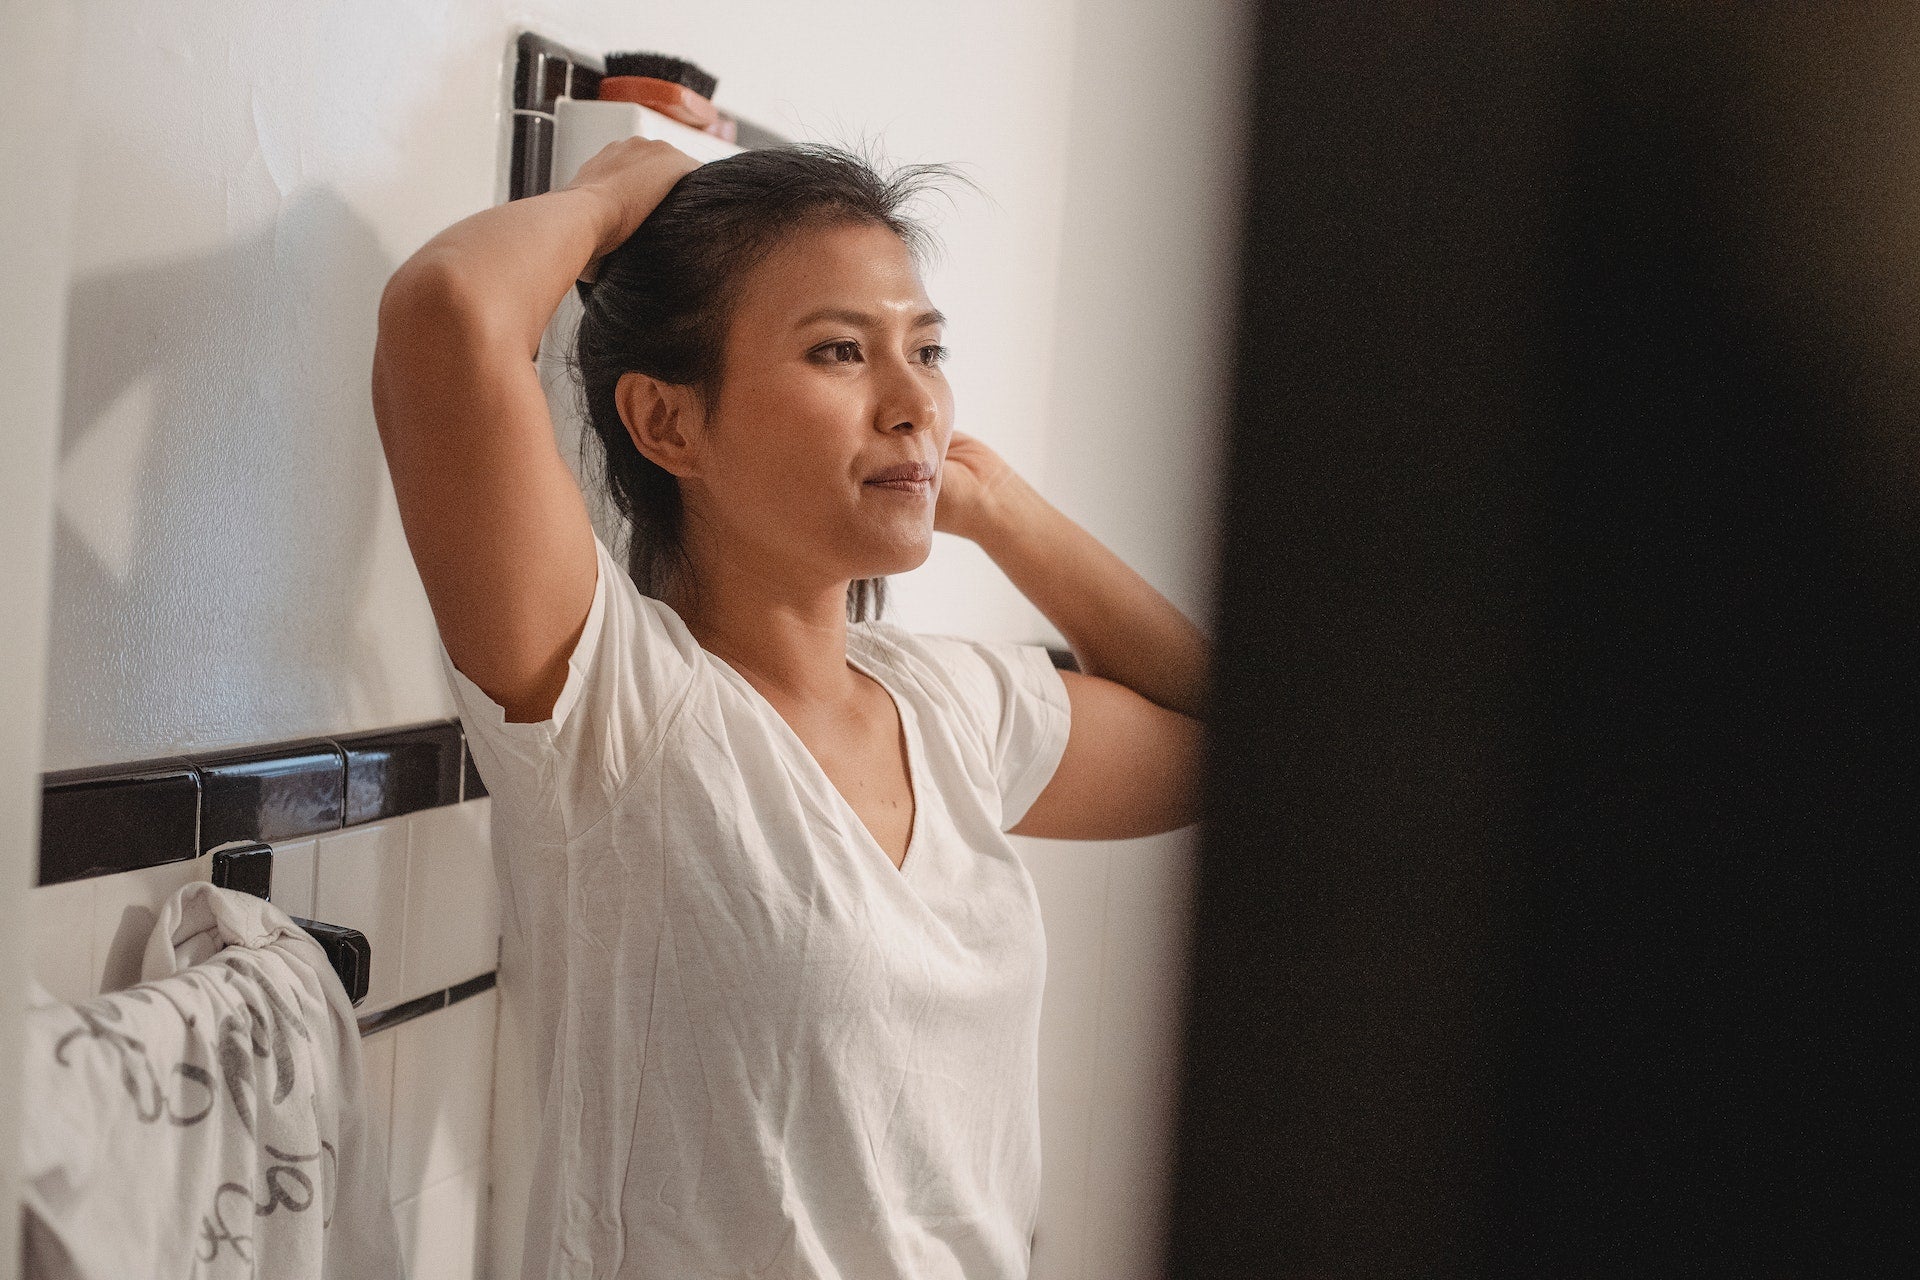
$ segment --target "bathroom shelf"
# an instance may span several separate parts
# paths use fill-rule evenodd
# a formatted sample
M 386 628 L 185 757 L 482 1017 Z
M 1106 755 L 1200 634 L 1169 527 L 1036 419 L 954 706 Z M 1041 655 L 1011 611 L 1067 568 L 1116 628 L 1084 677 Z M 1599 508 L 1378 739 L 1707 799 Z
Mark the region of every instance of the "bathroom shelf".
M 532 31 L 520 31 L 514 38 L 515 71 L 509 112 L 512 123 L 508 196 L 510 201 L 550 190 L 556 122 L 556 103 L 563 98 L 595 101 L 604 70 L 604 56 L 575 50 Z M 790 139 L 736 116 L 738 130 L 734 145 L 744 149 L 791 144 Z

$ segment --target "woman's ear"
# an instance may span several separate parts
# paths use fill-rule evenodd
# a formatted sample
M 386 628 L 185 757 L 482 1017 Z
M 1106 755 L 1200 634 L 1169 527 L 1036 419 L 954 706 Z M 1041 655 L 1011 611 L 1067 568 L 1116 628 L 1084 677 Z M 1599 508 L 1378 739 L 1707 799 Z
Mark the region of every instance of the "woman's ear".
M 629 436 L 642 455 L 683 480 L 698 474 L 702 419 L 697 399 L 690 388 L 666 382 L 635 370 L 621 374 L 615 388 L 616 405 Z

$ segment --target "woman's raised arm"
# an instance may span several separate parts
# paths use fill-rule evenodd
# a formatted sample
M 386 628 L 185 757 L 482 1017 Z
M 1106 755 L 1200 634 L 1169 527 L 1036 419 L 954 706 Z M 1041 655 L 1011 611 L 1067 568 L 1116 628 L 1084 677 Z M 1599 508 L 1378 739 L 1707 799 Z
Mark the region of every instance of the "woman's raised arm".
M 594 595 L 597 569 L 586 503 L 558 450 L 534 360 L 541 334 L 568 288 L 622 241 L 697 162 L 664 142 L 634 139 L 613 144 L 589 161 L 566 188 L 481 211 L 437 234 L 394 273 L 381 297 L 372 374 L 373 408 L 408 543 L 444 643 L 455 666 L 506 710 L 509 721 L 534 722 L 549 717 Z
M 1065 637 L 1082 671 L 1060 673 L 1070 701 L 1070 736 L 1053 775 L 1012 833 L 1059 839 L 1121 839 L 1171 831 L 1197 821 L 1205 743 L 1201 720 L 1210 676 L 1209 642 L 1200 629 L 1108 548 L 1053 506 L 981 441 L 956 431 L 949 443 L 935 527 L 975 541 Z

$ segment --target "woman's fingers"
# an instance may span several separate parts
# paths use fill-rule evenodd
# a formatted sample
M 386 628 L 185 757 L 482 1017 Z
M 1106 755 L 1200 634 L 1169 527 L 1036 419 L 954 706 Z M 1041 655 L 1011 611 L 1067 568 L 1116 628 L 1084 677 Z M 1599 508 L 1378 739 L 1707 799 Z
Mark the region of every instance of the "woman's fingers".
M 593 187 L 607 194 L 615 211 L 611 227 L 594 260 L 624 242 L 681 178 L 703 163 L 663 140 L 634 137 L 611 142 L 584 163 L 565 188 Z

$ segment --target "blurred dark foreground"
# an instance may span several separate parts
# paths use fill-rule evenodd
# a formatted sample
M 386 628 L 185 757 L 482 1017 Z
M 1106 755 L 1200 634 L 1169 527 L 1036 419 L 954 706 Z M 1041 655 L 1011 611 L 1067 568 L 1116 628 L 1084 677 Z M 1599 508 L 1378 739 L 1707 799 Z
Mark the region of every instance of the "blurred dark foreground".
M 1210 767 L 1167 1271 L 1169 1278 L 1867 1276 L 1914 1270 L 1914 910 L 1920 835 L 1920 7 L 1885 3 L 1795 8 L 1652 4 L 1266 6 L 1250 136 L 1235 414 L 1224 505 Z

